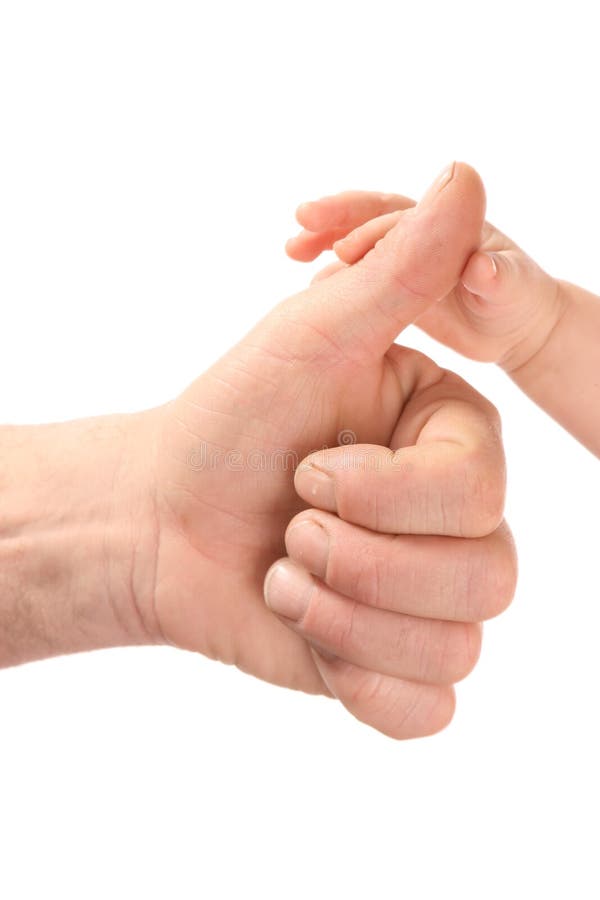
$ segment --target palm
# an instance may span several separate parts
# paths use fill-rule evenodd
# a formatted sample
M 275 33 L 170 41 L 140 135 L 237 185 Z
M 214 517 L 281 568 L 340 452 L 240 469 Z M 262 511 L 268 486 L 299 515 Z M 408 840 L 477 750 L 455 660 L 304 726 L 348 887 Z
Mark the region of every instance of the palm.
M 272 682 L 309 691 L 323 691 L 323 685 L 305 642 L 281 623 L 264 605 L 262 586 L 267 567 L 284 552 L 284 531 L 291 518 L 305 506 L 294 491 L 291 460 L 301 461 L 310 451 L 337 443 L 339 431 L 351 429 L 360 443 L 388 444 L 402 405 L 398 380 L 385 357 L 359 368 L 354 361 L 323 357 L 309 365 L 293 360 L 283 361 L 244 344 L 233 350 L 163 411 L 159 480 L 163 487 L 159 503 L 162 531 L 157 576 L 156 609 L 165 637 L 176 644 L 222 660 Z M 250 408 L 239 397 L 256 398 Z M 226 459 L 227 452 L 235 449 L 235 456 Z

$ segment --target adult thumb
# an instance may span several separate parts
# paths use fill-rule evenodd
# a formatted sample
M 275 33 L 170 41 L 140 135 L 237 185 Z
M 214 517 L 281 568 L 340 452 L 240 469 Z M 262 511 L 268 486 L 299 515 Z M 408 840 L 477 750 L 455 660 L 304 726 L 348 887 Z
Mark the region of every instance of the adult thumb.
M 263 324 L 275 329 L 273 336 L 280 348 L 297 357 L 341 351 L 344 356 L 355 358 L 383 354 L 401 331 L 423 313 L 429 305 L 444 298 L 457 284 L 468 259 L 480 243 L 485 211 L 485 193 L 480 177 L 469 165 L 457 162 L 445 169 L 414 208 L 405 211 L 396 225 L 358 262 L 332 275 L 279 305 Z

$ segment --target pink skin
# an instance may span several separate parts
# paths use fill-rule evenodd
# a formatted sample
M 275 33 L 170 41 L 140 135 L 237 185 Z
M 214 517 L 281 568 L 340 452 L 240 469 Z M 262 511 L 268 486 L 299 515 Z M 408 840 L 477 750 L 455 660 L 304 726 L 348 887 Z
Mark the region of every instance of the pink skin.
M 459 282 L 441 303 L 427 310 L 416 323 L 433 337 L 473 359 L 496 362 L 508 368 L 522 365 L 528 352 L 534 352 L 551 330 L 560 311 L 556 282 L 544 272 L 511 241 L 486 222 L 479 246 L 466 263 Z M 400 195 L 350 191 L 301 205 L 297 211 L 297 219 L 305 230 L 287 242 L 286 251 L 294 260 L 312 261 L 325 250 L 333 249 L 340 261 L 324 270 L 325 275 L 359 261 L 414 207 L 414 201 Z
M 28 430 L 0 429 L 3 470 L 15 473 L 3 488 L 3 532 L 0 543 L 5 579 L 0 592 L 0 663 L 9 664 L 54 653 L 124 643 L 167 642 L 231 664 L 275 684 L 336 697 L 355 717 L 397 739 L 434 733 L 448 724 L 454 709 L 453 683 L 472 669 L 480 650 L 481 621 L 503 610 L 513 595 L 516 567 L 514 547 L 503 517 L 505 474 L 498 416 L 492 405 L 467 384 L 422 355 L 392 343 L 402 329 L 452 290 L 478 243 L 484 216 L 484 192 L 476 172 L 458 163 L 437 180 L 413 213 L 390 230 L 359 262 L 279 304 L 243 340 L 169 404 L 138 414 Z M 272 462 L 283 449 L 302 462 L 296 470 Z M 355 434 L 357 446 L 337 446 L 340 432 Z
M 519 387 L 594 453 L 600 456 L 600 389 L 598 347 L 600 343 L 600 298 L 586 290 L 550 276 L 506 236 L 486 222 L 478 246 L 467 261 L 458 282 L 440 303 L 429 307 L 415 323 L 434 338 L 473 359 L 498 363 Z M 350 191 L 299 206 L 296 218 L 305 229 L 285 245 L 290 257 L 308 262 L 325 250 L 333 249 L 339 259 L 316 276 L 315 281 L 328 278 L 337 271 L 356 264 L 408 215 L 415 203 L 402 195 Z

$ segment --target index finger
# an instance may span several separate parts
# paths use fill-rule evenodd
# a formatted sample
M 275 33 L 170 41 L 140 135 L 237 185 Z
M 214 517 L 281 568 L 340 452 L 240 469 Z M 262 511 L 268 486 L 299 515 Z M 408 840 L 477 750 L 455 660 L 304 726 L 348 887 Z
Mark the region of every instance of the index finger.
M 493 405 L 457 376 L 443 371 L 420 355 L 406 351 L 398 347 L 398 362 L 407 362 L 406 353 L 411 354 L 425 377 L 427 363 L 437 369 L 438 378 L 412 394 L 402 410 L 388 447 L 364 444 L 326 449 L 310 455 L 297 469 L 295 482 L 296 490 L 311 506 L 337 513 L 341 519 L 380 533 L 446 535 L 457 537 L 483 537 L 495 531 L 502 521 L 505 493 L 505 463 L 498 415 Z

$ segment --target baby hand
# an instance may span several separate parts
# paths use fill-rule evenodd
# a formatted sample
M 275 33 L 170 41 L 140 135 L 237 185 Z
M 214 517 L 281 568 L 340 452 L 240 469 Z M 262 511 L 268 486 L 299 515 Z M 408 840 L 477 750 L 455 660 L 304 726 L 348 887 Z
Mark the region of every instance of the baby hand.
M 561 283 L 547 274 L 511 240 L 489 223 L 485 223 L 480 246 L 468 260 L 458 284 L 441 302 L 430 307 L 415 323 L 435 339 L 472 359 L 497 363 L 510 372 L 528 362 L 545 343 L 562 313 L 563 305 Z M 328 249 L 333 249 L 340 260 L 316 275 L 317 280 L 362 259 L 404 217 L 413 215 L 414 201 L 401 195 L 359 191 L 348 191 L 300 205 L 295 216 L 305 230 L 287 242 L 286 249 L 289 256 L 300 261 L 311 261 Z

